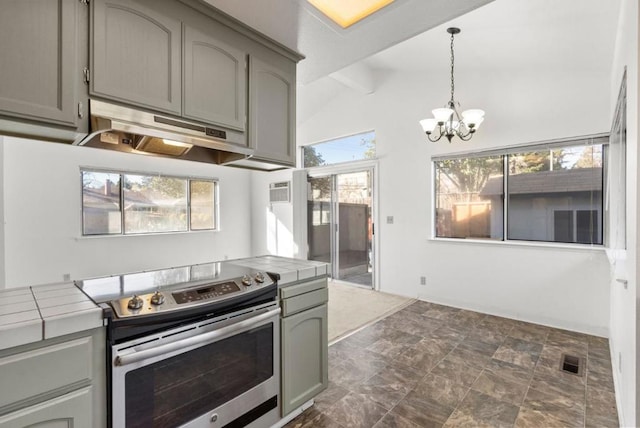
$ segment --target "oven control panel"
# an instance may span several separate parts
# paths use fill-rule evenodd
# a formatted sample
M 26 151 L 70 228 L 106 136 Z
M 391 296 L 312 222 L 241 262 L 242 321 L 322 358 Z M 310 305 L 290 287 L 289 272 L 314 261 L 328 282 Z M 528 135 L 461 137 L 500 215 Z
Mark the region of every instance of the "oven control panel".
M 188 286 L 165 287 L 161 290 L 146 294 L 134 295 L 115 300 L 109 302 L 118 318 L 124 318 L 162 313 L 187 308 L 191 306 L 203 305 L 242 294 L 247 294 L 259 289 L 274 284 L 273 280 L 265 273 L 254 271 L 243 276 L 224 281 L 199 283 Z
M 206 300 L 232 293 L 236 293 L 242 290 L 240 288 L 234 281 L 223 282 L 225 283 L 214 284 L 209 286 L 171 293 L 177 304 L 182 304 L 202 300 Z

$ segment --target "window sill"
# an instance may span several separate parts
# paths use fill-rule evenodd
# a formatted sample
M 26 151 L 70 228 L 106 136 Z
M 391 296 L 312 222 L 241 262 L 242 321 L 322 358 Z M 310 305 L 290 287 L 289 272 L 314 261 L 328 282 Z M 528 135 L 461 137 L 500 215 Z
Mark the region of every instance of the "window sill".
M 611 264 L 614 265 L 619 261 L 626 261 L 627 257 L 627 250 L 625 249 L 606 248 L 606 252 L 607 256 L 608 257 Z
M 596 251 L 601 252 L 607 251 L 607 248 L 602 245 L 571 244 L 567 243 L 554 243 L 546 242 L 524 241 L 511 240 L 505 241 L 475 239 L 449 238 L 432 237 L 427 240 L 434 242 L 459 243 L 466 243 L 474 245 L 505 246 L 512 247 L 520 247 L 541 249 L 560 250 Z
M 186 235 L 206 233 L 212 233 L 219 232 L 221 229 L 209 229 L 207 230 L 195 230 L 189 231 L 167 232 L 142 233 L 132 234 L 122 234 L 88 235 L 82 235 L 75 238 L 76 241 L 88 240 L 101 239 L 109 239 L 131 237 L 138 237 L 161 236 L 165 236 Z

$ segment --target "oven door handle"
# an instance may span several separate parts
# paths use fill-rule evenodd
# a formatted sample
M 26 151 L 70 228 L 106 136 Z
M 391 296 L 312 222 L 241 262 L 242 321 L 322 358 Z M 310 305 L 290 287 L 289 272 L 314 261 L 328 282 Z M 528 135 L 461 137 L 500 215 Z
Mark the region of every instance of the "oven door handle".
M 182 339 L 167 343 L 154 347 L 132 352 L 125 355 L 119 355 L 115 357 L 114 366 L 123 366 L 162 355 L 196 345 L 206 344 L 227 337 L 234 335 L 236 333 L 249 329 L 258 324 L 268 319 L 280 314 L 281 310 L 279 307 L 264 313 L 253 317 L 213 331 Z

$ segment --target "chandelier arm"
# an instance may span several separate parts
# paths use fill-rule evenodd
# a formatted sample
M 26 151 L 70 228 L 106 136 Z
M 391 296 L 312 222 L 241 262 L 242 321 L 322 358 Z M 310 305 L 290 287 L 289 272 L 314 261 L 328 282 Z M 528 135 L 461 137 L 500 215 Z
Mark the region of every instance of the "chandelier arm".
M 461 120 L 459 120 L 459 126 L 457 131 L 456 132 L 461 135 L 465 136 L 471 133 L 471 130 L 465 122 Z
M 473 137 L 473 133 L 469 132 L 465 134 L 463 134 L 456 132 L 457 136 L 463 141 L 468 141 Z
M 439 125 L 437 128 L 438 130 L 438 134 L 436 138 L 432 138 L 431 135 L 434 133 L 429 134 L 429 133 L 427 134 L 428 140 L 432 142 L 436 142 L 440 140 L 443 135 L 442 129 Z

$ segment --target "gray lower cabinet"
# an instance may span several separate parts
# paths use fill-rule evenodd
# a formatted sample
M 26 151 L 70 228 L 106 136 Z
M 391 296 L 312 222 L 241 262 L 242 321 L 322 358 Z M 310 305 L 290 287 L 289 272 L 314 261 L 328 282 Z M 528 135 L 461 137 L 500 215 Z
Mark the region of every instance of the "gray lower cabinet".
M 130 0 L 92 0 L 92 41 L 91 94 L 143 107 L 175 114 L 181 114 L 181 37 L 182 25 L 180 19 L 172 17 L 169 13 L 160 13 L 161 7 L 153 7 L 153 3 L 146 3 Z
M 87 387 L 79 390 L 9 414 L 4 416 L 0 417 L 0 427 L 7 428 L 37 427 L 38 428 L 62 428 L 89 427 L 93 426 L 92 415 L 92 405 L 91 400 L 92 394 L 91 387 Z
M 106 341 L 104 327 L 92 330 L 63 336 L 0 351 L 0 377 L 2 386 L 0 390 L 0 428 L 27 427 L 84 427 L 101 428 L 106 426 Z
M 225 44 L 213 37 L 186 25 L 184 31 L 184 106 L 183 117 L 223 126 L 228 128 L 244 131 L 246 127 L 246 100 L 247 94 L 246 53 Z
M 286 415 L 314 397 L 328 386 L 328 380 L 327 303 L 284 318 L 281 325 L 282 357 L 282 415 Z
M 276 67 L 252 55 L 249 62 L 250 76 L 250 108 L 249 115 L 250 121 L 249 136 L 250 146 L 255 150 L 254 159 L 259 160 L 271 161 L 289 166 L 295 166 L 295 63 L 291 74 L 280 67 Z
M 73 127 L 77 126 L 78 116 L 78 104 L 77 82 L 81 80 L 83 65 L 79 64 L 78 44 L 82 38 L 78 31 L 78 10 L 87 7 L 74 0 L 10 0 L 2 1 L 0 17 L 0 116 L 5 116 Z

